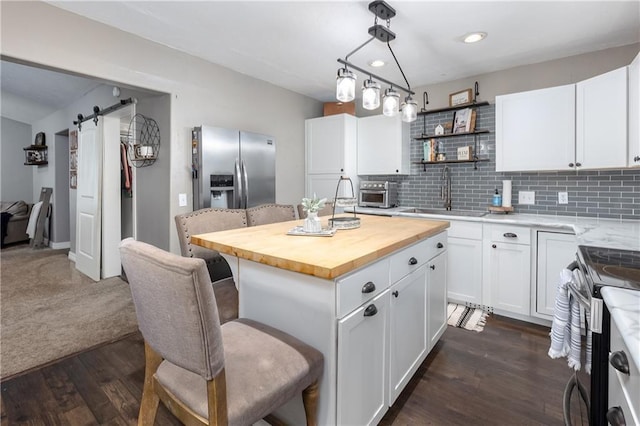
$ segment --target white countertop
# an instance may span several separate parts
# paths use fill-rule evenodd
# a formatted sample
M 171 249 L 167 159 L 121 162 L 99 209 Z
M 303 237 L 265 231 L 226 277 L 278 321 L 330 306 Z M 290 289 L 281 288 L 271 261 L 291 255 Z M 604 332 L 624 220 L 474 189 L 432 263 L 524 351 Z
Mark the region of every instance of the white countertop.
M 498 223 L 537 227 L 548 229 L 562 229 L 572 231 L 577 237 L 578 245 L 585 245 L 633 250 L 640 250 L 640 220 L 624 220 L 566 216 L 523 214 L 516 213 L 502 214 L 495 214 L 489 213 L 481 217 L 474 217 L 440 214 L 405 213 L 401 212 L 411 207 L 399 207 L 387 209 L 356 207 L 356 213 L 392 216 L 411 217 L 419 217 L 450 220 L 469 221 L 485 223 Z
M 612 317 L 619 329 L 623 340 L 630 352 L 629 356 L 635 364 L 637 369 L 640 371 L 640 291 L 610 287 L 603 287 L 601 291 L 602 296 Z

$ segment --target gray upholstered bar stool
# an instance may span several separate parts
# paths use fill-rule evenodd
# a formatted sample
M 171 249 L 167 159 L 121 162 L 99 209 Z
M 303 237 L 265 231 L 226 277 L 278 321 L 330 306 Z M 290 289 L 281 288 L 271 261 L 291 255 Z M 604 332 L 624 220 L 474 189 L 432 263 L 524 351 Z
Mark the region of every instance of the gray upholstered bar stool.
M 258 206 L 246 209 L 248 226 L 254 226 L 287 221 L 296 220 L 295 210 L 293 205 L 271 204 L 264 204 Z
M 176 215 L 175 220 L 182 256 L 201 258 L 205 260 L 214 289 L 221 323 L 238 318 L 238 291 L 233 280 L 230 267 L 224 258 L 216 251 L 191 244 L 191 236 L 199 234 L 246 227 L 247 223 L 246 213 L 244 209 L 225 209 L 207 208 L 184 214 Z
M 250 425 L 263 418 L 301 392 L 308 425 L 316 425 L 318 381 L 323 369 L 323 357 L 321 353 L 290 335 L 266 325 L 247 319 L 238 319 L 220 325 L 214 293 L 204 260 L 179 256 L 130 238 L 121 242 L 120 249 L 122 263 L 128 277 L 140 330 L 144 338 L 146 363 L 144 385 L 138 424 L 151 425 L 154 421 L 160 399 L 174 415 L 185 424 L 222 425 Z

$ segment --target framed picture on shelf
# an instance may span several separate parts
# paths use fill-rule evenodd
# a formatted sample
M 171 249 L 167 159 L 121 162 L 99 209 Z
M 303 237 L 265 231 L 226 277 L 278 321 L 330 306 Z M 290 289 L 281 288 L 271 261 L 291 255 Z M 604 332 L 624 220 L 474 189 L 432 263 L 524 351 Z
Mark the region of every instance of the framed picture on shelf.
M 74 130 L 69 132 L 69 146 L 70 150 L 77 150 L 78 148 L 78 143 L 77 130 Z
M 462 133 L 466 133 L 470 131 L 471 120 L 472 112 L 472 108 L 466 108 L 454 112 L 453 122 L 452 127 L 452 134 Z
M 472 89 L 467 89 L 462 91 L 454 93 L 449 95 L 449 105 L 450 107 L 461 105 L 472 102 Z

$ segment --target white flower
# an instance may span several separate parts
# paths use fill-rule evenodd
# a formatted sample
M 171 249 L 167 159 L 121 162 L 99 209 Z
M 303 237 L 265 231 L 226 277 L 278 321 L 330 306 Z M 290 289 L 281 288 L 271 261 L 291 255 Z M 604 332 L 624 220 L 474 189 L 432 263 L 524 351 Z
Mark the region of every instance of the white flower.
M 313 198 L 303 198 L 302 201 L 303 210 L 307 212 L 317 212 L 324 207 L 326 202 L 326 198 L 318 199 L 314 192 Z

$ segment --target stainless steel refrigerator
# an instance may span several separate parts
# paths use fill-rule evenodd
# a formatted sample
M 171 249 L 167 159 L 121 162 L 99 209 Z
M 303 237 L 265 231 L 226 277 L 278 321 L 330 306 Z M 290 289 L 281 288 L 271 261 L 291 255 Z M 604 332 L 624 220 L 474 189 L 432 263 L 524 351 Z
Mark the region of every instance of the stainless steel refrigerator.
M 193 188 L 193 210 L 205 208 L 247 208 L 262 204 L 275 202 L 275 139 L 270 136 L 236 130 L 202 125 L 192 130 L 192 166 Z

